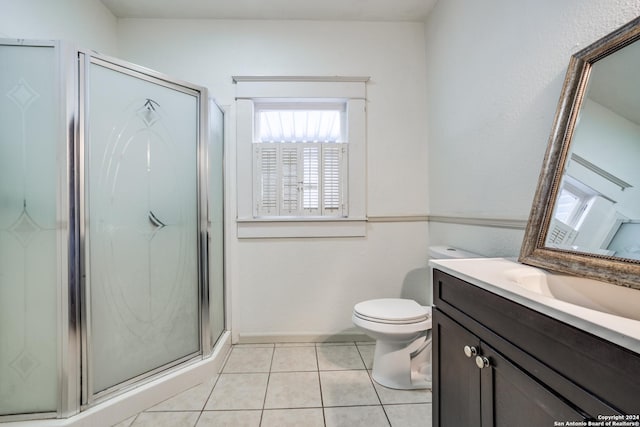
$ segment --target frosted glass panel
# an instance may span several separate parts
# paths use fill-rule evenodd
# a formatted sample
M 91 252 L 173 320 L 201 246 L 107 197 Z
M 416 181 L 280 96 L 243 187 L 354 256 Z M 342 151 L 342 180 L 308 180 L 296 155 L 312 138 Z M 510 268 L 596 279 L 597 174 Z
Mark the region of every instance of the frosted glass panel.
M 90 300 L 90 364 L 93 394 L 199 351 L 199 312 L 197 177 L 198 100 L 196 96 L 129 75 L 97 64 L 91 64 L 89 73 L 88 138 L 86 146 L 88 180 L 85 193 L 87 199 L 89 288 Z
M 56 125 L 59 112 L 55 87 L 56 54 L 53 47 L 2 46 L 0 48 L 0 415 L 57 411 L 58 393 L 57 394 L 59 305 L 58 299 L 61 273 L 58 269 L 58 257 L 65 249 L 59 250 L 57 240 L 57 155 L 59 129 Z
M 214 344 L 223 332 L 225 326 L 224 317 L 224 257 L 223 252 L 224 248 L 223 239 L 224 234 L 223 219 L 223 114 L 213 102 L 211 108 L 210 122 L 211 136 L 209 142 L 209 210 L 211 229 L 210 228 L 209 257 L 210 313 L 211 331 L 211 343 Z

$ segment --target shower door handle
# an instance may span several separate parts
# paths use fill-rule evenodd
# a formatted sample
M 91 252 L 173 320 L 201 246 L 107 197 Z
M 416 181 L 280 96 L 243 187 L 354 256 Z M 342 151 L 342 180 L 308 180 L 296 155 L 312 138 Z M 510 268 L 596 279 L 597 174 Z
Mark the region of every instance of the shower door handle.
M 159 229 L 165 227 L 166 225 L 165 223 L 158 219 L 156 215 L 152 212 L 154 211 L 149 210 L 149 214 L 148 216 L 150 223 Z

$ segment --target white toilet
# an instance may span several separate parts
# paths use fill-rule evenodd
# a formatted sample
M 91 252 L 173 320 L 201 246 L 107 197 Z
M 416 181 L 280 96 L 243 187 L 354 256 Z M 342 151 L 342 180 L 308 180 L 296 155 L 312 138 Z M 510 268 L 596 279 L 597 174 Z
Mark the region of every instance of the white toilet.
M 355 304 L 352 318 L 354 325 L 376 340 L 372 376 L 375 381 L 384 386 L 396 389 L 418 389 L 431 388 L 431 330 L 432 324 L 430 303 L 432 289 L 431 278 L 424 285 L 424 298 L 419 303 L 411 299 L 391 298 L 369 300 Z M 432 259 L 455 258 L 477 258 L 481 255 L 446 246 L 429 247 L 429 254 Z

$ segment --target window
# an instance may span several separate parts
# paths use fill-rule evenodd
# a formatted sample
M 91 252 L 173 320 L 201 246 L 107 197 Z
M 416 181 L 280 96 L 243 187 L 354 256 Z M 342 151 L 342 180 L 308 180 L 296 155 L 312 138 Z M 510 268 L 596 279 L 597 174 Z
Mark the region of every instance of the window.
M 598 193 L 584 184 L 568 175 L 567 174 L 559 190 L 559 195 L 557 199 L 554 215 L 554 218 L 571 227 L 575 230 L 579 229 L 586 213 L 591 202 Z
M 322 103 L 301 101 L 296 103 L 286 102 L 254 103 L 254 189 L 255 217 L 343 217 L 347 216 L 346 193 L 346 166 L 348 162 L 348 148 L 345 124 L 346 110 L 344 103 Z
M 362 236 L 366 235 L 366 152 L 365 85 L 369 78 L 353 77 L 233 77 L 236 84 L 236 129 L 238 225 L 238 238 L 272 237 L 307 237 Z

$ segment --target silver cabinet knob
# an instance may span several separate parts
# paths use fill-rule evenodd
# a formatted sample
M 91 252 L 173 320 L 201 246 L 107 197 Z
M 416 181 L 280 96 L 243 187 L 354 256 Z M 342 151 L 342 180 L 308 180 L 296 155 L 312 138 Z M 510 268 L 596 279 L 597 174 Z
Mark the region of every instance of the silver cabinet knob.
M 488 358 L 487 357 L 477 356 L 476 355 L 475 361 L 477 366 L 481 369 L 486 368 L 490 366 L 490 362 Z
M 466 357 L 470 358 L 477 355 L 478 353 L 477 348 L 474 346 L 468 346 L 468 345 L 464 347 L 464 353 L 466 356 Z

